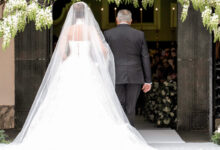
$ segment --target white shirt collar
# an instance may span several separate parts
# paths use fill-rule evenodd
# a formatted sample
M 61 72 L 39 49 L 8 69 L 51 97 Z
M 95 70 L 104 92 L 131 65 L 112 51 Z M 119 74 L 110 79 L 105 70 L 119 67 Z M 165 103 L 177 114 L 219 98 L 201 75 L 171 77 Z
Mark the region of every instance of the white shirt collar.
M 126 22 L 120 22 L 120 24 L 129 24 Z

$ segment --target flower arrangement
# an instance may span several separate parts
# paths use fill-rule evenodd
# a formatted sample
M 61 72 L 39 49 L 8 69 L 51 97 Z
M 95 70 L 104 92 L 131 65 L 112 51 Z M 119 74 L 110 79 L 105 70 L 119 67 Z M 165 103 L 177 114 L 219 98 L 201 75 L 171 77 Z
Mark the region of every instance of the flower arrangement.
M 215 143 L 216 144 L 220 145 L 220 125 L 216 131 L 215 131 L 213 136 L 211 137 L 211 141 Z
M 167 127 L 176 128 L 177 118 L 177 86 L 175 81 L 166 81 L 162 83 L 154 82 L 152 88 L 152 89 L 149 93 L 145 94 L 145 110 L 144 114 L 146 118 L 155 123 L 159 127 Z

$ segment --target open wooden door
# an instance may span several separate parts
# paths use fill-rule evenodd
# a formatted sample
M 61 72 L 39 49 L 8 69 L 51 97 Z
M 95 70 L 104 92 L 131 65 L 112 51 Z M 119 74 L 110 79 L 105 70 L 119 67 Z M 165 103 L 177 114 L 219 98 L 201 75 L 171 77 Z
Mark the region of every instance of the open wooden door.
M 51 34 L 51 30 L 46 30 L 41 32 L 35 30 L 35 26 L 33 22 L 27 25 L 27 26 L 24 32 L 20 33 L 15 39 L 15 113 L 16 127 L 21 128 L 26 118 L 42 80 L 45 72 L 51 55 L 52 41 Z

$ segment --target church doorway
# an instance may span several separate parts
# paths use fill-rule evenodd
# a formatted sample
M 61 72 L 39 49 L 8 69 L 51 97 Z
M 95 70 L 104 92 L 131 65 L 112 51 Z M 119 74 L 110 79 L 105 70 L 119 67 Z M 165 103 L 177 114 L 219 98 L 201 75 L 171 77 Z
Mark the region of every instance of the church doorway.
M 98 2 L 88 1 L 85 0 L 92 9 L 99 24 L 103 31 L 116 26 L 115 22 L 115 18 L 118 10 L 124 8 L 130 9 L 133 14 L 133 27 L 142 31 L 145 32 L 146 40 L 148 44 L 149 52 L 151 57 L 152 67 L 153 87 L 150 93 L 146 94 L 141 94 L 137 104 L 137 115 L 143 115 L 144 118 L 154 123 L 158 127 L 169 127 L 174 129 L 187 131 L 200 130 L 207 132 L 204 134 L 209 135 L 213 130 L 214 121 L 212 91 L 212 83 L 214 82 L 209 79 L 212 74 L 205 74 L 204 71 L 208 69 L 209 71 L 211 62 L 205 65 L 201 66 L 199 61 L 203 62 L 212 56 L 198 51 L 198 44 L 195 40 L 195 36 L 187 37 L 184 32 L 186 29 L 189 36 L 189 32 L 194 32 L 198 35 L 202 30 L 208 41 L 211 36 L 207 34 L 205 29 L 201 25 L 201 21 L 198 15 L 199 13 L 190 8 L 188 21 L 183 24 L 180 20 L 181 10 L 181 6 L 178 7 L 177 0 L 156 0 L 153 7 L 148 7 L 146 10 L 140 7 L 136 8 L 132 5 L 122 5 L 118 7 L 114 4 L 108 4 L 107 1 Z M 58 0 L 54 6 L 53 46 L 55 46 L 57 40 L 68 9 L 71 3 L 70 0 L 65 0 L 65 3 Z M 189 15 L 193 14 L 199 23 L 193 26 L 192 24 L 193 20 Z M 212 44 L 210 43 L 205 43 L 205 46 Z M 194 52 L 192 53 L 192 47 L 194 47 Z M 185 50 L 187 46 L 189 50 Z M 208 48 L 212 51 L 212 47 Z M 185 39 L 191 39 L 190 41 Z
M 169 127 L 176 128 L 177 118 L 177 39 L 177 2 L 174 0 L 169 0 L 166 2 L 160 0 L 155 2 L 155 5 L 152 7 L 148 7 L 145 9 L 141 7 L 135 8 L 132 4 L 128 5 L 123 4 L 118 7 L 113 3 L 109 4 L 105 1 L 101 2 L 95 2 L 87 1 L 93 11 L 95 16 L 101 27 L 103 31 L 111 28 L 116 26 L 115 22 L 115 18 L 118 10 L 125 8 L 131 10 L 133 15 L 133 22 L 132 26 L 137 29 L 141 30 L 145 33 L 146 39 L 148 46 L 151 59 L 153 86 L 152 92 L 148 93 L 146 95 L 142 93 L 137 104 L 137 115 L 144 115 L 145 118 L 153 122 L 157 125 L 161 127 Z M 61 30 L 66 15 L 71 4 L 71 0 L 59 1 L 59 0 L 55 2 L 53 12 L 54 16 L 53 37 L 53 45 L 55 46 Z M 161 86 L 167 89 L 166 92 L 168 95 L 172 94 L 172 100 L 169 98 L 159 109 L 158 105 L 162 104 L 162 97 L 159 103 L 154 97 L 159 97 L 159 95 L 152 96 L 152 94 L 158 93 Z M 156 102 L 155 105 L 158 108 L 152 109 L 152 103 Z M 164 86 L 164 82 L 170 85 L 168 87 Z M 167 109 L 168 112 L 164 112 L 163 109 Z M 164 94 L 164 98 L 166 97 Z M 151 109 L 151 111 L 147 111 Z
M 213 132 L 214 119 L 213 98 L 213 89 L 214 87 L 212 77 L 213 77 L 212 62 L 212 39 L 209 33 L 204 29 L 201 20 L 201 15 L 190 7 L 188 19 L 184 24 L 179 20 L 181 13 L 181 9 L 176 0 L 156 0 L 154 6 L 145 10 L 142 8 L 135 9 L 131 6 L 120 6 L 123 7 L 129 7 L 129 9 L 134 9 L 134 20 L 133 27 L 145 32 L 146 39 L 152 60 L 152 69 L 154 81 L 152 92 L 141 97 L 137 105 L 137 115 L 143 115 L 145 119 L 152 121 L 155 126 L 164 127 L 169 127 L 181 131 L 187 131 L 198 130 L 208 132 L 209 134 Z M 21 127 L 25 119 L 45 71 L 53 48 L 54 48 L 67 13 L 71 4 L 71 0 L 57 0 L 54 5 L 53 13 L 54 15 L 54 25 L 52 30 L 43 32 L 33 32 L 34 28 L 33 24 L 28 25 L 24 33 L 19 34 L 15 39 L 16 59 L 16 67 L 17 71 L 16 76 L 16 107 L 17 119 Z M 85 0 L 91 8 L 102 30 L 106 30 L 115 26 L 114 20 L 117 13 L 118 9 L 114 4 L 109 4 L 105 1 L 100 2 Z M 34 39 L 32 44 L 22 46 L 21 41 L 26 41 L 30 36 Z M 29 80 L 33 82 L 26 83 L 27 76 L 21 76 L 24 74 L 32 74 Z M 158 60 L 162 61 L 156 68 L 155 66 Z M 158 84 L 158 89 L 153 90 Z M 32 91 L 29 90 L 32 85 Z M 39 59 L 35 57 L 39 55 Z M 167 70 L 163 69 L 167 66 Z M 153 111 L 149 112 L 150 108 Z M 40 44 L 35 42 L 42 42 Z M 154 95 L 155 93 L 160 95 Z

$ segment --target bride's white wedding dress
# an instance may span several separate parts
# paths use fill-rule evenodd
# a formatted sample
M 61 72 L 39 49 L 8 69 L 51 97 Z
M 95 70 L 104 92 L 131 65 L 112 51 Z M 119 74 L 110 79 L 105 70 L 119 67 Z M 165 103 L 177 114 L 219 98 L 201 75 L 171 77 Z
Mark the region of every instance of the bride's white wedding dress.
M 58 42 L 48 68 L 25 123 L 21 131 L 14 141 L 8 145 L 0 144 L 0 150 L 155 150 L 148 145 L 138 131 L 130 125 L 117 97 L 114 86 L 114 60 L 110 49 L 106 42 L 90 9 L 85 3 L 80 2 L 73 5 L 69 11 Z M 64 57 L 67 53 L 69 57 Z
M 152 150 L 153 148 L 149 147 L 139 133 L 117 113 L 119 105 L 117 101 L 112 101 L 112 97 L 108 90 L 105 87 L 105 83 L 100 75 L 99 69 L 99 65 L 93 61 L 90 51 L 90 42 L 86 41 L 79 41 L 77 42 L 69 41 L 70 54 L 66 60 L 60 66 L 49 88 L 48 93 L 44 101 L 41 105 L 31 123 L 25 137 L 22 142 L 22 143 L 5 146 L 5 149 L 28 150 L 94 150 Z

